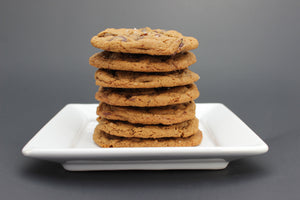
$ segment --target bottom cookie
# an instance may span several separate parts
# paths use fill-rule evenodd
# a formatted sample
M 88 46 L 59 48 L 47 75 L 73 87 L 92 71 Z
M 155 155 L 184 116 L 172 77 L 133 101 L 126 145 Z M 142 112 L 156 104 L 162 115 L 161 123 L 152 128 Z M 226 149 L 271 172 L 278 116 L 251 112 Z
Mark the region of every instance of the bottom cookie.
M 97 128 L 94 133 L 93 138 L 94 142 L 101 147 L 105 148 L 122 147 L 179 147 L 192 146 L 196 146 L 200 144 L 202 140 L 202 133 L 200 130 L 195 134 L 189 137 L 185 138 L 167 138 L 151 139 L 131 138 L 119 137 L 107 134 L 105 132 L 101 131 Z

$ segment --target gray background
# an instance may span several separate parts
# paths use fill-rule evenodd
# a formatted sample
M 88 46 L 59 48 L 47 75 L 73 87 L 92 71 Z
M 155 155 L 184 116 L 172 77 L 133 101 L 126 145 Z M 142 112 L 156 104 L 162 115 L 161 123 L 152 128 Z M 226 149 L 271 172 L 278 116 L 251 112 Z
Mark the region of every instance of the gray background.
M 0 191 L 1 199 L 120 199 L 152 199 L 156 198 L 177 199 L 299 199 L 300 167 L 299 156 L 300 150 L 299 143 L 300 79 L 300 0 L 247 0 L 167 1 L 163 0 L 141 1 L 51 1 L 20 1 L 10 0 L 0 2 L 0 167 Z M 95 34 L 108 27 L 145 27 L 175 29 L 185 34 L 195 36 L 200 42 L 199 48 L 194 51 L 199 61 L 190 68 L 201 75 L 201 79 L 197 82 L 201 95 L 196 102 L 220 102 L 225 104 L 252 128 L 270 147 L 269 152 L 264 155 L 233 161 L 226 170 L 216 171 L 136 171 L 114 172 L 65 172 L 59 164 L 22 157 L 21 149 L 34 134 L 67 103 L 95 103 L 94 94 L 97 88 L 94 84 L 93 76 L 95 69 L 87 64 L 89 56 L 98 51 L 90 45 L 89 40 Z

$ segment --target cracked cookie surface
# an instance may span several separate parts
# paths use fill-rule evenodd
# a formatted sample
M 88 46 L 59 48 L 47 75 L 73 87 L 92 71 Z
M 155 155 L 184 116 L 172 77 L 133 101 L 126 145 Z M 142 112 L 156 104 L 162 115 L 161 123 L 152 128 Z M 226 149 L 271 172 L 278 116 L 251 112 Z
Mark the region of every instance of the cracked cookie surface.
M 98 69 L 95 74 L 96 85 L 105 87 L 122 88 L 151 88 L 166 87 L 170 87 L 186 85 L 191 84 L 195 82 L 199 79 L 199 76 L 195 73 L 187 69 L 178 71 L 168 72 L 152 73 L 136 72 L 122 71 Z
M 110 135 L 96 128 L 93 135 L 93 139 L 95 143 L 101 147 L 105 148 L 122 147 L 177 147 L 192 146 L 196 146 L 200 144 L 202 140 L 202 133 L 200 130 L 192 136 L 184 138 L 158 138 L 154 139 L 132 138 L 119 137 L 111 135 Z
M 161 55 L 171 55 L 182 52 L 188 51 L 194 49 L 198 47 L 198 42 L 196 38 L 184 36 L 180 33 L 174 30 L 153 29 L 146 27 L 147 28 L 135 29 L 127 29 L 123 28 L 119 29 L 109 28 L 99 33 L 91 39 L 91 43 L 94 47 L 102 49 L 108 51 L 117 52 L 138 54 Z
M 104 52 L 99 52 L 90 57 L 89 60 L 89 64 L 97 68 L 103 69 L 120 70 L 126 71 L 147 72 L 166 72 L 184 69 L 188 68 L 190 65 L 194 64 L 197 60 L 195 55 L 191 52 L 187 52 L 181 53 L 171 56 L 152 56 L 144 54 L 133 54 L 117 53 L 113 52 L 103 51 Z
M 197 98 L 200 94 L 197 88 L 196 84 L 193 84 L 168 88 L 159 88 L 137 89 L 128 89 L 112 88 L 100 87 L 98 91 L 95 95 L 96 100 L 112 105 L 121 106 L 125 106 L 148 107 L 153 107 L 170 105 L 183 103 L 191 101 Z
M 114 106 L 101 102 L 97 109 L 97 115 L 103 118 L 114 120 L 126 121 L 130 123 L 137 124 L 161 124 L 168 125 L 182 122 L 193 119 L 195 116 L 195 111 L 196 105 L 192 100 L 191 102 L 181 104 L 173 105 L 158 107 L 134 107 Z

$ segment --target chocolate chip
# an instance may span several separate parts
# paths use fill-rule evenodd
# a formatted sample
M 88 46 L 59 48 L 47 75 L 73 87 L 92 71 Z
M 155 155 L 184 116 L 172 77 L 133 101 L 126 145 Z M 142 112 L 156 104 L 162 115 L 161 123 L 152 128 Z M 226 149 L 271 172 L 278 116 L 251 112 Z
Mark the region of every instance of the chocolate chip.
M 126 42 L 127 42 L 127 38 L 123 36 L 116 36 L 114 37 L 113 37 L 109 40 L 107 41 L 120 40 Z
M 112 114 L 113 113 L 108 112 L 104 112 L 103 114 L 104 116 L 108 116 Z
M 123 36 L 117 36 L 119 37 L 123 40 L 121 41 L 127 42 L 127 38 L 126 38 Z
M 137 99 L 134 97 L 129 98 L 131 99 L 127 99 L 130 101 L 135 101 Z
M 144 38 L 144 37 L 148 35 L 148 33 L 143 33 L 141 34 L 137 36 L 136 36 L 135 40 L 139 40 Z
M 182 37 L 181 40 L 181 41 L 178 48 L 180 49 L 184 46 L 183 39 Z

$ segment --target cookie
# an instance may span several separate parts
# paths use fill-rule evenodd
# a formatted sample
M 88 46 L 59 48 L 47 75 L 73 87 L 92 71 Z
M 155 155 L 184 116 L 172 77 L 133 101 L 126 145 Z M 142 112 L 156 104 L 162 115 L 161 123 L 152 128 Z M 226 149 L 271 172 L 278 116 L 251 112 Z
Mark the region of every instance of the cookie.
M 125 121 L 136 124 L 161 124 L 168 125 L 182 122 L 193 119 L 195 116 L 195 104 L 192 100 L 191 102 L 180 104 L 166 106 L 160 107 L 131 107 L 115 106 L 111 105 L 101 102 L 97 109 L 97 113 L 100 117 L 112 120 L 116 120 Z
M 166 87 L 170 87 L 186 85 L 191 84 L 199 79 L 199 76 L 195 73 L 187 69 L 178 71 L 154 73 L 136 72 L 120 71 L 112 70 L 98 69 L 95 74 L 96 85 L 105 87 L 122 88 L 151 88 Z
M 176 31 L 172 30 L 167 31 L 160 29 L 153 29 L 153 30 L 148 27 L 145 28 L 137 29 L 119 29 L 109 28 L 99 33 L 91 39 L 91 43 L 94 47 L 102 49 L 107 51 L 127 53 L 138 54 L 161 55 L 171 55 L 182 52 L 188 51 L 194 49 L 198 47 L 198 40 L 192 37 L 187 37 Z
M 132 124 L 127 122 L 119 121 L 108 120 L 103 118 L 99 119 L 99 123 L 96 128 L 101 130 L 108 134 L 117 136 L 122 137 L 127 137 L 148 138 L 152 138 L 175 137 L 188 137 L 194 134 L 198 131 L 198 126 L 199 122 L 197 118 L 180 123 L 176 124 L 168 125 L 150 125 L 136 124 Z
M 166 72 L 178 70 L 185 69 L 196 62 L 196 56 L 191 52 L 187 52 L 181 53 L 171 56 L 153 56 L 142 54 L 128 54 L 103 51 L 104 52 L 99 52 L 90 57 L 89 60 L 90 65 L 94 66 L 94 67 L 103 69 L 120 70 L 128 71 L 147 72 Z
M 192 146 L 196 146 L 200 144 L 202 140 L 202 133 L 200 130 L 192 136 L 184 138 L 161 138 L 153 139 L 131 138 L 127 138 L 110 135 L 98 129 L 95 129 L 95 131 L 93 135 L 93 139 L 95 143 L 101 147 L 105 148 L 120 147 L 179 147 Z
M 188 85 L 169 88 L 159 88 L 137 89 L 126 89 L 112 88 L 100 87 L 98 91 L 95 96 L 98 101 L 107 103 L 107 104 L 119 106 L 125 106 L 148 107 L 153 107 L 170 105 L 183 103 L 191 101 L 195 99 L 199 96 L 199 92 L 195 84 Z

